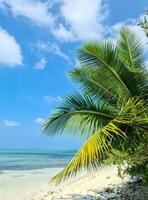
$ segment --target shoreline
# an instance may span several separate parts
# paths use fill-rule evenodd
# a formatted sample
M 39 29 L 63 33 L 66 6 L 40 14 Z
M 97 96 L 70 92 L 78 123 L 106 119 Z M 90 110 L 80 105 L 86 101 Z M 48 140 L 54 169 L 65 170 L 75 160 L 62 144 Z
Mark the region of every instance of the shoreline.
M 148 199 L 137 195 L 148 195 L 148 188 L 141 187 L 128 176 L 123 179 L 117 176 L 117 166 L 103 166 L 96 172 L 89 172 L 81 174 L 79 177 L 69 180 L 58 186 L 54 186 L 53 184 L 49 184 L 50 179 L 63 168 L 55 168 L 35 170 L 25 171 L 4 171 L 0 176 L 0 188 L 1 186 L 0 195 L 0 200 L 61 200 L 132 200 L 146 200 Z M 135 197 L 127 197 L 132 194 Z
M 55 187 L 53 191 L 49 188 L 45 193 L 44 191 L 44 195 L 40 195 L 40 194 L 30 200 L 58 200 L 62 199 L 73 200 L 81 200 L 85 199 L 94 200 L 99 197 L 100 193 L 109 187 L 115 187 L 124 184 L 130 180 L 130 177 L 128 176 L 125 177 L 124 180 L 117 176 L 117 167 L 113 166 L 103 166 L 96 172 L 88 173 L 82 176 L 76 180 L 72 180 L 57 187 Z
M 70 181 L 72 182 L 69 181 L 63 185 L 61 185 L 56 188 L 52 191 L 48 189 L 45 193 L 44 195 L 33 198 L 30 200 L 147 200 L 148 194 L 148 188 L 141 185 L 141 183 L 135 179 L 135 180 L 130 178 L 130 176 L 126 176 L 123 180 L 118 176 L 117 175 L 118 171 L 116 166 L 103 166 L 96 172 L 88 173 L 82 176 L 76 180 Z
M 48 168 L 50 169 L 44 168 L 46 169 L 26 170 L 2 170 L 0 176 L 0 200 L 31 200 L 32 198 L 32 196 L 34 196 L 38 194 L 42 195 L 42 191 L 46 191 L 49 189 L 49 185 L 48 183 L 50 178 L 55 174 L 59 172 L 62 168 Z

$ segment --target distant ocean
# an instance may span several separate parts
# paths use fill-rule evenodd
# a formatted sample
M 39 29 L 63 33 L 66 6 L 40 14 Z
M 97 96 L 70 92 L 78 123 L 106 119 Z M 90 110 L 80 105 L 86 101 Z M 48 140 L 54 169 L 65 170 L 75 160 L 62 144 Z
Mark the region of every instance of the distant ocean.
M 61 168 L 65 166 L 70 160 L 73 156 L 75 152 L 74 151 L 70 151 L 50 150 L 0 150 L 0 170 L 31 170 L 49 168 Z

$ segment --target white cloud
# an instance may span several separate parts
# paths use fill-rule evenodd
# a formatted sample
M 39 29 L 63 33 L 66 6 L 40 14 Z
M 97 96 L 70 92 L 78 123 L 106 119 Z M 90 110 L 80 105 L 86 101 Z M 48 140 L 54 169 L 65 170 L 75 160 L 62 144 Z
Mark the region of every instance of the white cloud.
M 106 18 L 108 10 L 107 7 L 105 10 L 103 9 L 102 0 L 91 0 L 63 0 L 63 2 L 60 8 L 61 14 L 65 21 L 65 26 L 61 25 L 59 25 L 59 29 L 57 29 L 55 34 L 58 38 L 65 39 L 71 39 L 86 40 L 93 39 L 97 38 L 97 39 L 101 38 L 103 34 L 104 28 L 102 25 L 103 20 Z
M 137 27 L 137 21 L 134 19 L 130 19 L 123 22 L 116 23 L 115 25 L 111 26 L 104 25 L 104 22 L 107 18 L 109 11 L 108 5 L 107 4 L 107 0 L 63 0 L 52 0 L 54 1 L 48 0 L 44 1 L 38 0 L 0 0 L 0 7 L 2 10 L 6 10 L 11 12 L 13 16 L 18 17 L 24 17 L 30 21 L 37 26 L 42 26 L 46 27 L 49 32 L 57 39 L 61 41 L 73 41 L 97 39 L 103 39 L 107 34 L 108 36 L 111 32 L 111 36 L 115 36 L 115 32 L 118 26 L 123 25 L 128 25 L 135 30 L 142 39 L 144 34 L 140 27 Z M 48 52 L 54 53 L 66 59 L 69 57 L 62 52 L 57 44 L 47 43 L 49 44 L 43 44 L 48 48 Z
M 42 58 L 35 64 L 34 69 L 39 70 L 44 70 L 46 66 L 47 62 L 48 61 L 44 58 Z
M 41 125 L 44 124 L 45 120 L 44 118 L 37 118 L 33 121 L 36 123 Z
M 57 44 L 49 42 L 44 43 L 42 42 L 38 42 L 35 46 L 41 51 L 45 51 L 59 56 L 60 57 L 64 59 L 69 60 L 69 58 L 66 54 L 62 52 L 60 48 Z
M 19 45 L 13 36 L 8 33 L 7 31 L 0 27 L 0 47 L 1 45 L 0 50 L 0 66 L 5 66 L 10 67 L 12 68 L 22 64 L 22 60 L 23 60 L 21 49 Z
M 72 41 L 76 40 L 76 39 L 72 31 L 68 30 L 64 25 L 60 23 L 57 27 L 52 30 L 52 32 L 57 39 L 61 40 L 62 38 L 63 41 L 67 41 L 71 40 Z
M 45 102 L 51 105 L 52 104 L 57 104 L 59 102 L 60 98 L 61 97 L 55 97 L 47 95 L 46 94 L 43 98 Z
M 50 13 L 48 9 L 50 8 L 49 4 L 44 2 L 33 0 L 1 0 L 1 2 L 0 2 L 3 9 L 10 10 L 13 16 L 14 15 L 16 17 L 20 16 L 24 17 L 28 19 L 36 25 L 40 26 L 44 26 L 49 27 L 54 23 L 54 16 Z
M 21 125 L 18 121 L 8 120 L 4 120 L 3 122 L 5 126 L 10 127 L 20 126 Z
M 13 16 L 18 17 L 24 17 L 32 22 L 34 25 L 47 27 L 49 32 L 53 34 L 57 38 L 61 40 L 84 40 L 97 38 L 101 38 L 104 33 L 104 28 L 102 24 L 103 21 L 106 17 L 108 12 L 108 8 L 104 6 L 106 5 L 103 0 L 88 0 L 60 0 L 62 1 L 56 0 L 51 1 L 29 0 L 0 0 L 0 6 L 2 10 L 6 10 L 11 12 Z M 58 9 L 55 12 L 54 5 Z

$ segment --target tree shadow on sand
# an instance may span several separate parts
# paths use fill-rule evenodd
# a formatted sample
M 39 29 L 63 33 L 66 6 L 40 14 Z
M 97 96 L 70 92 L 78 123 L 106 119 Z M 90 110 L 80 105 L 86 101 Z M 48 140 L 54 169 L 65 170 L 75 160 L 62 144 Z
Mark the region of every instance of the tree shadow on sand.
M 89 190 L 88 193 L 90 193 L 85 195 L 77 194 L 68 194 L 65 196 L 63 196 L 56 198 L 53 197 L 52 200 L 147 200 L 148 198 L 148 187 L 142 185 L 141 182 L 142 181 L 130 181 L 120 185 L 112 185 L 109 187 L 108 187 L 101 191 L 102 190 Z

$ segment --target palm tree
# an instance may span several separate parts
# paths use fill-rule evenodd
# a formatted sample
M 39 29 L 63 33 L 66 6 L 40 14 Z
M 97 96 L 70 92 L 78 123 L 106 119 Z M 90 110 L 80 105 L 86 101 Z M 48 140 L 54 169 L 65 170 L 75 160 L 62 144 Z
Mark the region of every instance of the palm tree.
M 80 86 L 80 91 L 63 98 L 60 105 L 51 115 L 44 125 L 44 129 L 47 134 L 52 136 L 59 135 L 63 133 L 82 137 L 87 140 L 77 152 L 65 169 L 55 176 L 52 180 L 57 184 L 85 169 L 97 169 L 101 162 L 103 160 L 107 158 L 108 154 L 113 148 L 115 149 L 124 150 L 129 147 L 134 148 L 142 139 L 147 133 L 148 129 L 148 105 L 147 101 L 148 93 L 148 87 L 147 83 L 148 75 L 145 67 L 143 53 L 143 49 L 140 42 L 135 33 L 124 27 L 120 31 L 120 38 L 115 46 L 111 41 L 99 42 L 92 42 L 84 44 L 79 51 L 79 66 L 69 73 L 70 77 Z
M 141 27 L 144 31 L 147 37 L 148 37 L 148 20 L 147 16 L 148 14 L 148 10 L 145 11 L 145 15 L 143 19 L 143 21 L 142 19 L 138 25 L 141 26 Z

